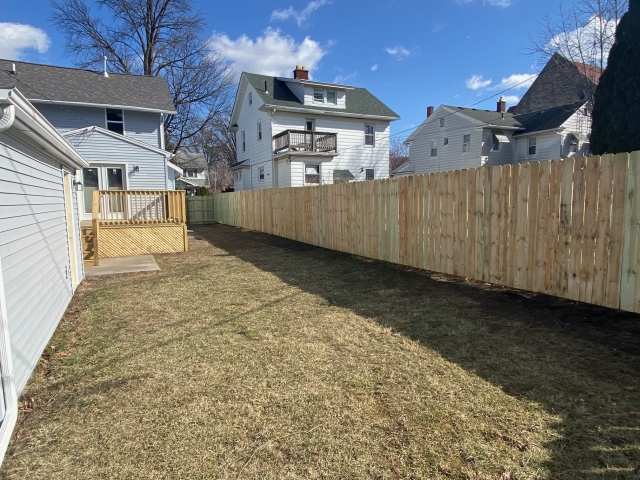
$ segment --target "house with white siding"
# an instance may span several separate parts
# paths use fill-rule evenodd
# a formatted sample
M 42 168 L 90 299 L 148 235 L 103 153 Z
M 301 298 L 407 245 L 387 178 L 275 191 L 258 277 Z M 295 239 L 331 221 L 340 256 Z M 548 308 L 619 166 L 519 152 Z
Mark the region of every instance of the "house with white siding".
M 501 98 L 497 103 L 496 110 L 484 110 L 443 105 L 434 111 L 432 106 L 427 109 L 427 119 L 404 141 L 409 147 L 409 161 L 392 171 L 393 176 L 427 173 L 513 163 L 588 155 L 590 151 L 591 113 L 592 97 L 599 78 L 599 71 L 596 67 L 570 62 L 559 54 L 554 54 L 517 106 L 507 109 L 506 102 Z
M 0 84 L 0 375 L 0 460 L 4 455 L 16 421 L 18 410 L 17 400 L 64 313 L 77 287 L 84 277 L 84 272 L 80 236 L 80 215 L 77 190 L 81 179 L 81 171 L 90 165 L 16 87 Z
M 171 163 L 172 154 L 164 150 L 164 117 L 177 113 L 164 78 L 103 72 L 4 60 L 0 60 L 0 84 L 16 86 L 57 131 L 62 134 L 90 164 L 79 173 L 82 193 L 79 198 L 81 220 L 91 220 L 92 199 L 93 190 L 174 190 L 174 180 L 182 174 L 182 169 Z
M 390 123 L 401 118 L 365 88 L 310 80 L 308 70 L 303 66 L 297 66 L 291 78 L 266 76 L 243 72 L 241 76 L 229 128 L 237 137 L 237 163 L 232 166 L 235 190 L 304 186 L 385 178 L 389 177 L 389 149 Z
M 182 189 L 186 191 L 186 195 L 193 196 L 198 188 L 203 187 L 210 188 L 209 171 L 207 161 L 204 154 L 191 152 L 178 152 L 172 162 L 182 169 L 182 173 L 180 177 L 175 180 L 176 189 Z

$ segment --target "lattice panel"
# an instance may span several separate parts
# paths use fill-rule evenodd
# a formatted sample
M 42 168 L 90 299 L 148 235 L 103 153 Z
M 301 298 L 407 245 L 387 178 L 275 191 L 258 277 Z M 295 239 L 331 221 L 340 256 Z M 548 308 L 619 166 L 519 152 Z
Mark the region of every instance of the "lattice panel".
M 184 228 L 181 224 L 171 226 L 134 226 L 100 227 L 99 232 L 99 258 L 105 258 L 122 257 L 158 253 L 185 252 L 184 235 Z

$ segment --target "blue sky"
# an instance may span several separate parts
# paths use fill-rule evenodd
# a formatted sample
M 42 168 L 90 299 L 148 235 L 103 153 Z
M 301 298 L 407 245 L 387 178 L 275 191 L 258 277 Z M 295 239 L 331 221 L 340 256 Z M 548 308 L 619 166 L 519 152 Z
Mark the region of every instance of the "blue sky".
M 352 0 L 288 0 L 265 2 L 238 0 L 226 2 L 195 0 L 195 4 L 204 14 L 215 45 L 235 69 L 290 76 L 295 64 L 306 64 L 315 79 L 366 87 L 403 118 L 391 126 L 393 133 L 419 125 L 424 119 L 427 106 L 445 104 L 466 106 L 492 95 L 537 73 L 536 58 L 525 54 L 530 35 L 536 35 L 543 15 L 557 11 L 560 0 L 371 0 L 367 2 Z M 69 66 L 73 66 L 73 59 L 64 56 L 61 36 L 47 19 L 51 11 L 47 0 L 23 0 L 4 3 L 0 20 L 0 57 Z M 526 90 L 526 86 L 508 91 L 505 95 L 521 97 Z M 480 104 L 477 108 L 494 109 L 497 97 Z M 508 104 L 513 105 L 518 99 L 508 97 Z

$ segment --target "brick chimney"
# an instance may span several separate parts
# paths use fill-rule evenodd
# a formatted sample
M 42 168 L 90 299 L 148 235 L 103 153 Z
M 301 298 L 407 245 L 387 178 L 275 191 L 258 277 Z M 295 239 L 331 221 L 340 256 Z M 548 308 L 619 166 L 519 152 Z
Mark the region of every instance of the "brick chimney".
M 434 107 L 432 106 L 428 106 L 427 109 L 427 118 L 428 118 L 432 115 L 434 111 Z
M 297 65 L 296 68 L 293 73 L 294 75 L 293 79 L 308 80 L 309 78 L 309 71 L 305 68 L 307 67 L 303 66 Z
M 497 112 L 503 114 L 506 112 L 506 102 L 504 99 L 504 97 L 500 97 L 500 98 L 497 103 Z

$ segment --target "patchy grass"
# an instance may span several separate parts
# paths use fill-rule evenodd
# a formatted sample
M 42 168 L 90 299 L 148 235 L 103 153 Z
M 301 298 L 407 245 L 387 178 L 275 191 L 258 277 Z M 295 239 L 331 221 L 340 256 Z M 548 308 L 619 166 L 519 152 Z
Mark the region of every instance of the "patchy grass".
M 24 393 L 20 419 L 2 469 L 5 478 L 341 478 L 596 479 L 637 478 L 640 461 L 639 331 L 638 316 L 485 286 L 473 285 L 445 276 L 415 271 L 223 226 L 198 228 L 189 254 L 158 256 L 161 272 L 88 279 L 83 283 Z

